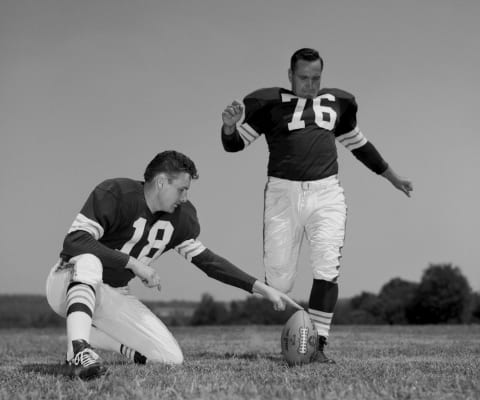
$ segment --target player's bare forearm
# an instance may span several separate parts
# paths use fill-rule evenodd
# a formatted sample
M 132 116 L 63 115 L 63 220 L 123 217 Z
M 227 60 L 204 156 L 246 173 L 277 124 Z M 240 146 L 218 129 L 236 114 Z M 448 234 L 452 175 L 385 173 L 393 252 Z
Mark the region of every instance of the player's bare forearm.
M 408 179 L 401 177 L 395 173 L 391 167 L 388 167 L 381 175 L 389 181 L 391 182 L 393 186 L 404 193 L 409 197 L 410 197 L 413 190 L 413 186 L 412 182 Z

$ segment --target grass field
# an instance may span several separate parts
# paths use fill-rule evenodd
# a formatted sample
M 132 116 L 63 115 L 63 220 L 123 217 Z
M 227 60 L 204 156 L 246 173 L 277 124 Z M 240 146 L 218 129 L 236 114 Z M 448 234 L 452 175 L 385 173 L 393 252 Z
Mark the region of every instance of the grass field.
M 281 357 L 279 339 L 281 326 L 258 326 L 182 328 L 172 329 L 185 353 L 185 364 L 176 367 L 153 365 L 137 366 L 114 354 L 101 352 L 110 370 L 110 374 L 95 381 L 85 382 L 63 376 L 61 365 L 66 339 L 62 330 L 0 330 L 0 399 L 266 399 L 463 399 L 480 399 L 480 325 L 467 326 L 444 326 L 400 327 L 378 326 L 334 326 L 327 352 L 336 359 L 338 365 L 328 366 L 313 364 L 297 367 L 288 367 Z

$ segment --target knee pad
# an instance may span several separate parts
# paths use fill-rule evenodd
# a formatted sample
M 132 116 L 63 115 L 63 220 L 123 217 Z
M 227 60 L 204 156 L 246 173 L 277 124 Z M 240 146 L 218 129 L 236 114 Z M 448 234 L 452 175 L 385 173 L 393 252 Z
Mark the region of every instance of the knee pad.
M 92 254 L 83 254 L 78 256 L 77 256 L 70 259 L 68 262 L 73 264 L 73 268 L 72 281 L 85 283 L 90 285 L 94 287 L 102 282 L 103 268 L 102 264 L 99 258 Z
M 183 364 L 184 360 L 184 357 L 182 352 L 180 349 L 174 354 L 173 354 L 168 362 L 169 364 L 174 365 L 178 365 Z
M 160 363 L 164 364 L 175 365 L 179 365 L 184 362 L 184 358 L 183 353 L 175 338 L 169 333 L 167 337 L 163 336 L 163 338 L 157 338 L 157 343 L 153 342 L 148 345 L 148 349 L 141 349 L 140 351 L 143 355 L 147 357 L 148 362 Z M 168 336 L 170 336 L 170 340 L 168 340 Z

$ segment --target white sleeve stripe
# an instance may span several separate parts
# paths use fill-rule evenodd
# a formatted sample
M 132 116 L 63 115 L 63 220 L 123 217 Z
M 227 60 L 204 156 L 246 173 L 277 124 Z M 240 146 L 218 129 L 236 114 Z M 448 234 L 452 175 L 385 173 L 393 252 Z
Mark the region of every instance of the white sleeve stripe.
M 188 239 L 190 240 L 185 241 L 176 247 L 175 249 L 178 253 L 189 261 L 191 262 L 192 258 L 198 255 L 203 252 L 206 248 L 200 241 L 192 239 Z
M 97 222 L 84 216 L 83 214 L 79 213 L 76 217 L 67 233 L 70 233 L 76 231 L 81 230 L 85 231 L 92 235 L 96 240 L 100 239 L 104 235 L 104 230 L 102 226 Z
M 346 148 L 351 151 L 363 146 L 368 142 L 365 137 L 357 126 L 354 130 L 344 134 L 337 137 L 337 140 Z
M 249 139 L 249 137 L 243 132 L 242 132 L 240 128 L 238 128 L 239 132 L 239 134 L 241 138 L 245 144 L 247 146 L 252 143 L 254 139 Z
M 241 126 L 249 133 L 250 133 L 250 135 L 256 139 L 257 138 L 261 135 L 253 128 L 247 123 L 243 123 Z
M 194 257 L 198 255 L 204 251 L 206 249 L 205 246 L 202 246 L 187 253 L 185 256 L 186 259 L 191 262 L 193 257 Z
M 341 135 L 339 135 L 337 139 L 340 141 L 357 136 L 357 135 L 360 131 L 358 127 L 358 126 L 351 131 Z
M 250 144 L 260 136 L 251 126 L 246 123 L 242 123 L 244 124 L 239 125 L 237 129 L 238 130 L 240 135 L 246 146 Z
M 366 138 L 362 137 L 364 138 L 358 138 L 355 140 L 350 140 L 343 143 L 345 147 L 349 149 L 349 150 L 353 150 L 357 148 L 362 146 L 367 143 L 367 142 Z
M 176 248 L 175 248 L 178 252 L 183 251 L 184 248 L 189 246 L 196 241 L 194 240 L 196 239 L 189 239 L 176 246 Z
M 238 129 L 239 133 L 240 136 L 245 143 L 247 145 L 251 144 L 255 139 L 255 138 L 250 136 L 250 135 L 247 131 L 246 132 L 242 126 L 240 126 L 236 129 Z
M 250 139 L 243 131 L 242 133 L 239 129 L 239 134 L 242 140 L 244 141 L 245 145 L 249 145 L 250 144 L 254 141 L 254 139 Z

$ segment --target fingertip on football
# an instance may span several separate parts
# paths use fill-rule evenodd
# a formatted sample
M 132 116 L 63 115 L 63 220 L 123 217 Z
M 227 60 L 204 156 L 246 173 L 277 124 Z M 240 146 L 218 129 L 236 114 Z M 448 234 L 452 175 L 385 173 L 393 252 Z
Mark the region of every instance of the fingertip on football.
M 292 300 L 291 304 L 294 307 L 299 310 L 304 310 L 304 308 L 300 305 L 293 301 Z

